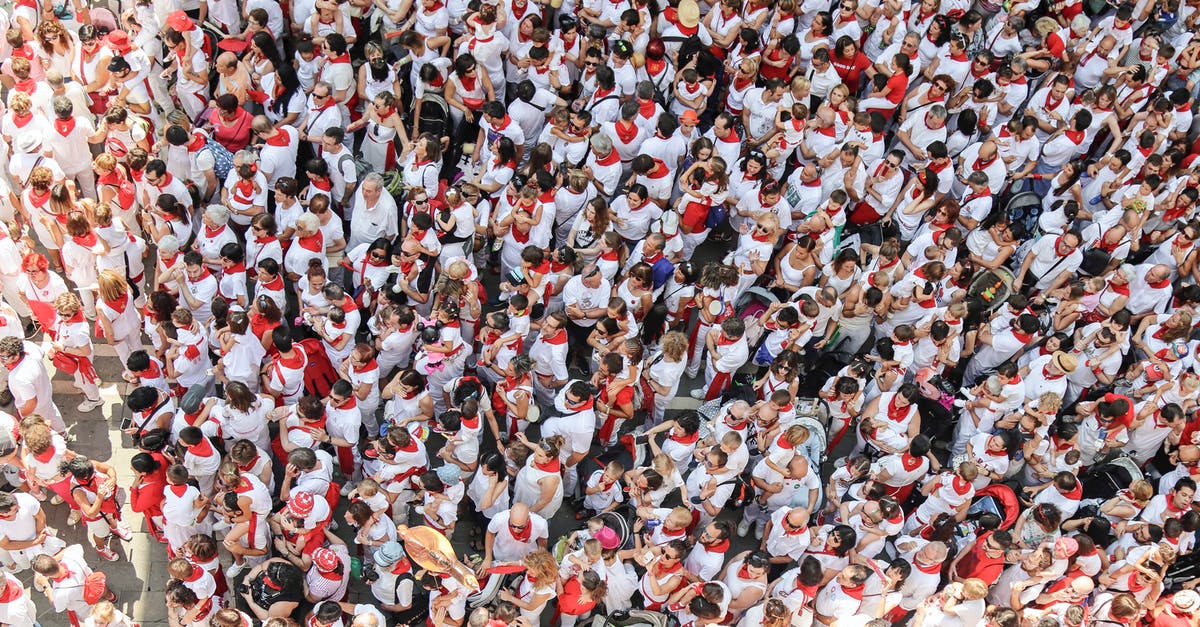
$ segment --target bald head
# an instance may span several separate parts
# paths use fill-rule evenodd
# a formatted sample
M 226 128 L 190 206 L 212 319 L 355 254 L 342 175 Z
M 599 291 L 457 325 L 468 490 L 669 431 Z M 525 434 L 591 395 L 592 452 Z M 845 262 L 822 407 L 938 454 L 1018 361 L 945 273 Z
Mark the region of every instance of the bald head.
M 986 161 L 995 157 L 997 153 L 997 145 L 995 141 L 989 139 L 981 144 L 978 157 L 982 160 Z
M 1186 465 L 1193 465 L 1200 461 L 1200 448 L 1195 445 L 1184 445 L 1180 447 L 1178 455 L 1180 462 Z
M 942 541 L 935 541 L 927 544 L 917 552 L 916 557 L 923 563 L 927 565 L 944 562 L 948 555 L 948 547 Z
M 513 504 L 509 512 L 509 524 L 516 525 L 521 525 L 528 524 L 529 520 L 529 508 L 527 504 L 518 502 L 518 503 Z

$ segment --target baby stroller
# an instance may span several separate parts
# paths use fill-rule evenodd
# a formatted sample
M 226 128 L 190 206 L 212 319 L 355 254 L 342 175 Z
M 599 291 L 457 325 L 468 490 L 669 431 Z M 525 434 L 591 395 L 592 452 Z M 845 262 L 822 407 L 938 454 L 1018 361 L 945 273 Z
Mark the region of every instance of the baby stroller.
M 614 611 L 606 615 L 596 615 L 589 624 L 592 627 L 671 627 L 679 624 L 674 616 L 658 612 L 636 609 Z
M 966 520 L 959 526 L 958 535 L 965 537 L 977 527 L 979 518 L 983 515 L 989 513 L 997 515 L 1002 520 L 999 529 L 1004 530 L 1010 529 L 1015 523 L 1021 511 L 1020 502 L 1012 488 L 1005 484 L 999 483 L 993 483 L 977 491 L 968 512 Z
M 1143 479 L 1144 475 L 1132 458 L 1125 454 L 1121 454 L 1106 462 L 1094 466 L 1081 475 L 1079 479 L 1083 486 L 1082 493 L 1082 499 L 1095 499 L 1106 500 L 1121 491 L 1128 488 L 1132 482 Z

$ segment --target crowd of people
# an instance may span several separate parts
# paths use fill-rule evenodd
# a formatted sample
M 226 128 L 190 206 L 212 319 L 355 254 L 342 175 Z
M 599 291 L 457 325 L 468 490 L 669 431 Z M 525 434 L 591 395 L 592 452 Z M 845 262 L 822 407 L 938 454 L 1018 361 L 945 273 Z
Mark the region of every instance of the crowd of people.
M 1199 1 L 785 0 L 316 0 L 280 3 L 267 0 L 19 0 L 1 12 L 0 221 L 0 446 L 8 487 L 0 493 L 0 625 L 135 626 L 132 599 L 117 599 L 101 565 L 121 559 L 134 531 L 146 530 L 168 556 L 165 604 L 171 627 L 559 626 L 583 624 L 769 627 L 1088 627 L 1200 625 L 1200 499 L 1199 340 L 1200 141 L 1193 115 L 1200 78 Z M 72 423 L 103 408 L 100 385 L 120 389 L 119 427 L 129 469 L 78 452 Z M 481 585 L 432 566 L 410 531 L 424 525 L 451 539 Z M 85 534 L 70 545 L 46 521 L 56 511 Z M 76 392 L 55 394 L 55 376 Z

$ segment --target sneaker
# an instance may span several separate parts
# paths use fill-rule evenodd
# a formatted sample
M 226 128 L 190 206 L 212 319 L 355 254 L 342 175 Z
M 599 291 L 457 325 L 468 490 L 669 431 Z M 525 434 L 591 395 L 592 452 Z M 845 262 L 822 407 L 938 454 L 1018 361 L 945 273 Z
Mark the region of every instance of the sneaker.
M 77 406 L 77 410 L 81 413 L 89 413 L 99 408 L 103 405 L 103 401 L 99 399 L 94 400 L 86 400 L 82 402 Z
M 72 526 L 78 525 L 81 519 L 80 511 L 76 510 L 72 510 L 68 518 L 67 525 Z
M 738 537 L 744 537 L 749 531 L 751 522 L 743 518 L 738 524 L 736 529 Z
M 704 400 L 706 393 L 705 389 L 700 388 L 690 391 L 690 397 L 697 400 Z
M 336 531 L 339 529 L 339 525 L 337 521 L 338 520 L 330 520 L 328 527 L 331 531 Z
M 106 547 L 103 548 L 97 547 L 97 553 L 103 560 L 111 562 L 117 561 L 119 557 L 115 552 L 110 549 Z
M 53 505 L 60 505 L 64 503 L 64 501 L 60 495 L 54 494 L 50 499 L 50 503 Z
M 349 482 L 345 482 L 340 490 L 340 495 L 344 497 L 348 497 L 353 490 L 355 486 Z
M 231 582 L 248 567 L 248 562 L 243 562 L 241 563 L 235 562 L 225 569 L 225 577 Z
M 960 408 L 964 408 L 967 402 L 967 399 L 955 399 L 953 402 L 954 407 Z
M 117 524 L 112 530 L 114 535 L 123 541 L 127 542 L 131 540 L 133 536 L 130 529 L 125 524 Z
M 765 529 L 765 523 L 759 523 L 755 525 L 755 529 L 754 533 L 757 540 L 761 540 L 763 537 Z

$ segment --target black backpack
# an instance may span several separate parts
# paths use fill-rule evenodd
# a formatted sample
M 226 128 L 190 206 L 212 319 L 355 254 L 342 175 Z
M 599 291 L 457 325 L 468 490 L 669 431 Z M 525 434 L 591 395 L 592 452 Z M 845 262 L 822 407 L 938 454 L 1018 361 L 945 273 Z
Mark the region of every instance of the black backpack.
M 743 507 L 751 503 L 755 498 L 756 494 L 753 484 L 745 479 L 743 475 L 738 475 L 733 479 L 721 485 L 732 484 L 733 488 L 725 507 L 739 508 Z

